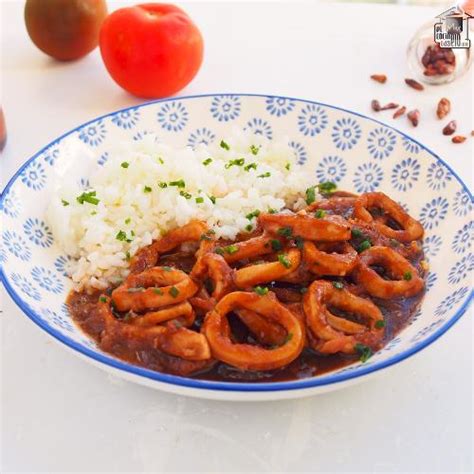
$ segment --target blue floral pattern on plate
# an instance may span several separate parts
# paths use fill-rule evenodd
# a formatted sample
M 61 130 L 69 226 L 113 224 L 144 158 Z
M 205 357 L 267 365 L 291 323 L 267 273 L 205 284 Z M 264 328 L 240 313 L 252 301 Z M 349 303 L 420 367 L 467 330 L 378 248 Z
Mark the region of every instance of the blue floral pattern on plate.
M 334 155 L 330 155 L 323 158 L 321 162 L 317 165 L 316 170 L 316 177 L 318 182 L 322 182 L 329 181 L 337 183 L 341 181 L 345 176 L 347 172 L 347 167 L 345 161 L 341 157 Z
M 374 371 L 403 359 L 438 337 L 464 312 L 470 297 L 473 262 L 472 198 L 467 189 L 441 160 L 424 147 L 395 129 L 359 115 L 322 104 L 287 98 L 225 94 L 202 97 L 173 99 L 144 104 L 91 121 L 47 146 L 22 168 L 0 197 L 2 220 L 0 259 L 1 276 L 8 290 L 26 313 L 44 329 L 67 344 L 104 364 L 111 364 L 92 340 L 88 340 L 71 321 L 64 303 L 71 284 L 67 276 L 69 260 L 54 241 L 44 211 L 50 197 L 55 169 L 63 150 L 71 144 L 90 147 L 87 151 L 100 166 L 106 163 L 116 144 L 124 139 L 147 140 L 150 133 L 158 141 L 194 146 L 201 142 L 221 140 L 233 127 L 244 128 L 274 139 L 286 136 L 298 162 L 315 182 L 335 181 L 340 189 L 357 192 L 384 191 L 425 225 L 424 251 L 430 267 L 426 277 L 427 292 L 422 305 L 407 328 L 366 364 L 357 363 L 337 372 L 299 381 L 252 386 L 251 390 L 283 388 L 289 384 L 295 388 L 332 383 Z M 118 369 L 130 371 L 134 377 L 147 376 L 142 369 L 114 360 Z M 215 382 L 170 378 L 174 384 L 204 386 Z M 78 174 L 75 179 L 88 187 L 88 175 Z M 164 381 L 162 374 L 152 374 L 150 380 Z
M 184 129 L 189 119 L 189 115 L 187 110 L 185 106 L 180 102 L 169 102 L 169 103 L 162 104 L 158 113 L 158 121 L 163 129 L 172 132 L 178 132 Z
M 298 127 L 300 132 L 305 136 L 315 136 L 322 132 L 328 125 L 328 115 L 320 105 L 309 104 L 303 107 L 303 108 L 298 116 Z
M 285 115 L 294 110 L 295 106 L 295 102 L 294 100 L 282 97 L 268 97 L 266 100 L 266 110 L 272 115 L 279 117 Z
M 212 116 L 220 122 L 225 122 L 232 121 L 238 118 L 240 114 L 241 110 L 241 102 L 239 96 L 229 95 L 224 95 L 220 96 L 217 96 L 212 99 L 210 110 Z
M 379 159 L 387 158 L 394 151 L 396 143 L 396 137 L 395 133 L 388 129 L 384 127 L 379 127 L 369 133 L 368 140 L 367 139 L 368 148 L 367 146 L 369 152 L 374 158 Z
M 413 187 L 418 180 L 420 174 L 420 170 L 421 166 L 416 159 L 409 157 L 396 164 L 392 171 L 391 180 L 392 185 L 396 190 L 400 191 L 405 192 Z

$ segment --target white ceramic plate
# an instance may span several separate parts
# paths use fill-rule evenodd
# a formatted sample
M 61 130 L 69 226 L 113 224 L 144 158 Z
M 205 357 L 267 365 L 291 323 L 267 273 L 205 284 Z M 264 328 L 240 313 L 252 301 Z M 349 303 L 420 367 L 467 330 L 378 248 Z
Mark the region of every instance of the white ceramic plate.
M 215 94 L 156 101 L 112 113 L 93 120 L 65 134 L 41 150 L 21 167 L 3 191 L 0 202 L 3 221 L 0 256 L 2 280 L 8 292 L 23 312 L 43 330 L 92 363 L 123 378 L 153 387 L 177 393 L 207 398 L 234 400 L 267 400 L 299 397 L 341 388 L 406 359 L 437 339 L 462 316 L 471 300 L 471 272 L 474 266 L 471 244 L 473 237 L 472 196 L 466 186 L 442 160 L 424 146 L 401 132 L 370 118 L 333 106 L 291 98 L 244 94 Z M 84 143 L 96 154 L 97 162 L 102 165 L 107 159 L 113 144 L 122 139 L 140 140 L 146 133 L 155 132 L 160 139 L 169 143 L 193 146 L 203 141 L 210 142 L 228 133 L 231 126 L 243 127 L 268 137 L 287 136 L 301 166 L 314 176 L 315 182 L 334 181 L 343 189 L 364 192 L 380 190 L 406 205 L 410 213 L 421 220 L 426 230 L 424 248 L 430 264 L 426 295 L 422 307 L 408 327 L 366 363 L 358 363 L 322 376 L 287 382 L 251 384 L 203 381 L 154 372 L 119 360 L 103 352 L 71 322 L 64 302 L 71 285 L 64 272 L 65 257 L 56 246 L 44 216 L 53 180 L 55 162 L 65 148 L 78 141 Z M 77 177 L 87 184 L 87 175 Z

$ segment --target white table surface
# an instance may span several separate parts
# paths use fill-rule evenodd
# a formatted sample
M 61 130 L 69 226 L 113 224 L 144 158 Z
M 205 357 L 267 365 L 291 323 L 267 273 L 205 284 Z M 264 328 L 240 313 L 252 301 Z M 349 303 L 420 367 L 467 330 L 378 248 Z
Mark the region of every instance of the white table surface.
M 29 322 L 2 289 L 1 402 L 1 472 L 180 472 L 184 471 L 249 472 L 304 471 L 357 472 L 472 472 L 472 310 L 435 344 L 414 357 L 363 384 L 315 398 L 268 403 L 226 403 L 183 398 L 117 380 L 74 356 Z M 466 133 L 472 128 L 472 72 L 457 83 L 419 93 L 406 87 L 402 79 L 408 75 L 404 52 L 410 36 L 422 22 L 440 12 L 435 8 L 299 3 L 190 3 L 183 5 L 201 28 L 206 42 L 205 64 L 194 82 L 183 91 L 182 95 L 212 92 L 258 92 L 295 96 L 331 103 L 371 115 L 369 100 L 396 101 L 422 109 L 421 125 L 415 130 L 402 118 L 395 125 L 408 132 L 439 154 L 472 186 L 472 140 L 458 147 L 442 136 L 433 110 L 439 97 L 450 97 L 459 124 Z M 22 20 L 22 1 L 3 1 L 1 32 L 3 97 L 9 136 L 0 164 L 3 185 L 28 157 L 58 135 L 95 116 L 140 102 L 119 89 L 108 77 L 97 50 L 83 60 L 68 64 L 54 63 L 35 49 L 28 39 Z M 390 81 L 383 87 L 367 79 L 373 72 L 386 72 Z M 389 113 L 375 116 L 391 122 Z

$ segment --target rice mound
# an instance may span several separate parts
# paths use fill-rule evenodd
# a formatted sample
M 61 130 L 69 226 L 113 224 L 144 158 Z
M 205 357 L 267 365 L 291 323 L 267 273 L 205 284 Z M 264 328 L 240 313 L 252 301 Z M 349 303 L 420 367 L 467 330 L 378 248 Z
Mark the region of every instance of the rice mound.
M 79 148 L 63 153 L 63 166 L 58 162 L 58 173 L 47 215 L 55 240 L 65 254 L 72 257 L 67 270 L 73 281 L 75 289 L 89 287 L 102 289 L 119 282 L 128 274 L 128 260 L 140 249 L 170 230 L 183 225 L 194 219 L 205 221 L 218 237 L 234 239 L 238 233 L 247 232 L 256 225 L 256 218 L 249 219 L 245 216 L 257 209 L 264 213 L 270 209 L 279 210 L 286 206 L 299 207 L 305 190 L 312 185 L 312 178 L 296 165 L 294 152 L 285 139 L 271 141 L 259 135 L 254 135 L 236 128 L 228 137 L 217 138 L 212 145 L 198 144 L 194 150 L 190 147 L 177 148 L 158 142 L 153 134 L 146 135 L 142 140 L 121 143 L 113 150 L 103 166 L 97 165 L 97 158 L 89 149 Z M 81 171 L 66 168 L 68 162 L 80 162 Z M 89 176 L 86 185 L 77 182 L 77 176 Z M 71 154 L 81 159 L 72 159 Z

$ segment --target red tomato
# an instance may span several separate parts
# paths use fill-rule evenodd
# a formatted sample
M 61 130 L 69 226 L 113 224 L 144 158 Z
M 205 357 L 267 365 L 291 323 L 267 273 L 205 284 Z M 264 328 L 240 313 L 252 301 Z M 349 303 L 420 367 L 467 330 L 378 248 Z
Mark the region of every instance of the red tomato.
M 203 56 L 203 40 L 199 30 L 183 10 L 173 5 L 167 4 L 150 3 L 116 10 L 104 22 L 101 29 L 99 42 L 102 57 L 106 67 L 113 79 L 123 88 L 134 95 L 146 98 L 159 98 L 175 94 L 190 82 L 199 70 Z

